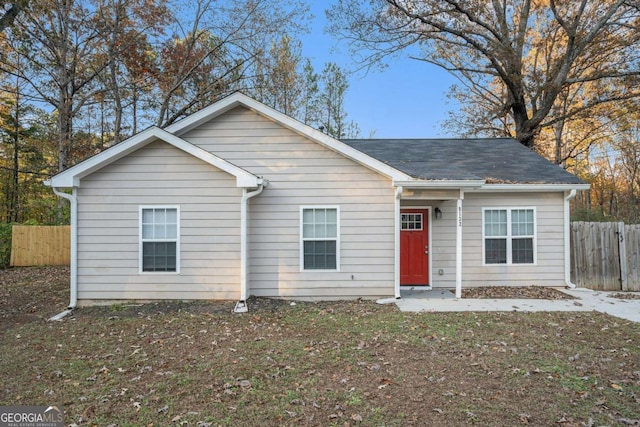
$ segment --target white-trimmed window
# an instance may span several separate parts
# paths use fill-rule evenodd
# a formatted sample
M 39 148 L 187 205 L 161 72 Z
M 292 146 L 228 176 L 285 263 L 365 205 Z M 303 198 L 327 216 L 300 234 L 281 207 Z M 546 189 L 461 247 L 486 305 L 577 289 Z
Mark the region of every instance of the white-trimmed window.
M 339 207 L 335 206 L 303 206 L 301 209 L 301 219 L 300 223 L 301 231 L 301 252 L 300 256 L 301 270 L 327 270 L 338 271 L 340 266 L 339 254 L 340 250 L 339 227 Z
M 483 258 L 485 264 L 536 264 L 536 215 L 535 208 L 484 208 L 483 213 Z
M 179 273 L 179 221 L 179 207 L 175 206 L 140 206 L 140 242 L 139 246 L 140 268 L 140 272 L 166 272 Z

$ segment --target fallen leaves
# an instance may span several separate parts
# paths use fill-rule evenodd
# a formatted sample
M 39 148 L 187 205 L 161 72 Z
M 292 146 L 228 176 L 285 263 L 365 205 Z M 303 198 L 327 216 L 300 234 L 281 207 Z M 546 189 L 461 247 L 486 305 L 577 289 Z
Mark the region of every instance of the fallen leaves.
M 398 313 L 393 307 L 364 302 L 299 303 L 293 308 L 286 302 L 256 298 L 249 301 L 250 313 L 242 316 L 230 314 L 233 303 L 157 303 L 81 309 L 61 323 L 36 322 L 9 330 L 5 335 L 0 368 L 16 379 L 0 390 L 0 397 L 9 396 L 18 403 L 47 399 L 63 401 L 69 425 L 173 425 L 211 427 L 221 424 L 252 425 L 486 425 L 559 425 L 564 426 L 633 425 L 640 384 L 637 325 L 607 316 L 591 313 L 417 313 Z

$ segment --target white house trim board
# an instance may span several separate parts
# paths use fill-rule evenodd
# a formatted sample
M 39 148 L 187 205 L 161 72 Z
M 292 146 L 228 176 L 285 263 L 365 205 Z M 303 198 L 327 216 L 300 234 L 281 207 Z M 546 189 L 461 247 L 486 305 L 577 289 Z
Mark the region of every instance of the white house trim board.
M 591 184 L 485 184 L 479 188 L 466 191 L 483 192 L 547 192 L 562 191 L 562 192 L 574 190 L 581 191 L 589 190 Z
M 396 189 L 394 201 L 394 222 L 395 220 L 394 229 L 394 286 L 395 298 L 397 299 L 401 298 L 400 286 L 400 248 L 401 246 L 400 239 L 401 206 L 401 197 L 403 190 L 403 186 L 398 186 Z
M 455 258 L 456 276 L 455 280 L 456 286 L 455 295 L 458 299 L 462 298 L 462 237 L 463 239 L 462 230 L 462 201 L 464 198 L 464 191 L 460 189 L 460 195 L 456 202 L 456 250 L 456 260 Z
M 571 275 L 570 271 L 571 267 L 570 256 L 571 252 L 570 239 L 571 228 L 570 207 L 570 202 L 576 195 L 576 189 L 565 192 L 564 203 L 564 255 L 565 277 L 565 284 L 570 288 L 575 288 L 576 286 L 571 280 Z
M 261 179 L 245 170 L 234 165 L 168 132 L 157 127 L 152 127 L 94 156 L 52 177 L 45 185 L 62 188 L 80 187 L 80 179 L 122 158 L 154 141 L 161 140 L 215 167 L 236 177 L 236 186 L 243 188 L 256 188 L 261 183 Z
M 400 205 L 400 212 L 404 209 L 412 209 L 427 210 L 427 215 L 426 222 L 427 220 L 428 246 L 429 253 L 428 260 L 428 286 L 420 286 L 421 289 L 426 290 L 433 290 L 433 258 L 434 250 L 432 241 L 433 231 L 433 209 L 434 207 L 426 205 L 408 206 L 404 206 Z M 398 229 L 398 233 L 402 232 L 401 231 L 401 227 L 399 223 Z M 406 288 L 410 288 L 412 286 L 405 286 Z M 400 261 L 400 256 L 398 259 L 398 264 Z M 399 270 L 399 264 L 398 265 L 398 272 Z M 401 212 L 400 217 L 401 219 Z M 399 233 L 398 238 L 399 240 Z
M 467 190 L 474 189 L 479 189 L 483 187 L 486 181 L 482 180 L 434 180 L 412 179 L 407 181 L 394 181 L 394 185 L 402 187 L 408 190 L 413 189 L 435 190 L 436 189 L 442 190 L 449 189 L 459 189 L 463 188 Z
M 263 104 L 239 92 L 237 92 L 167 127 L 166 131 L 179 136 L 220 115 L 234 108 L 241 106 L 249 109 L 321 145 L 395 181 L 411 181 L 412 177 L 348 145 Z

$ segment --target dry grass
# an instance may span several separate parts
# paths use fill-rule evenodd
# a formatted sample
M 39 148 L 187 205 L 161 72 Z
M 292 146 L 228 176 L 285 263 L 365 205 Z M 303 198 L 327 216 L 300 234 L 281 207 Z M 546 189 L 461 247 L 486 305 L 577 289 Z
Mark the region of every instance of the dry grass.
M 40 269 L 26 271 L 0 271 L 3 284 L 0 373 L 0 404 L 61 404 L 65 409 L 66 423 L 82 425 L 295 426 L 514 425 L 637 425 L 640 421 L 640 325 L 597 313 L 400 313 L 392 306 L 379 306 L 369 302 L 350 302 L 290 305 L 285 302 L 262 299 L 249 300 L 249 314 L 232 314 L 233 303 L 165 303 L 81 309 L 62 322 L 47 323 L 42 319 L 61 310 L 66 302 L 64 271 L 45 273 L 52 285 L 43 292 Z M 6 304 L 36 311 L 26 317 Z M 52 294 L 60 303 L 50 304 Z M 20 284 L 9 283 L 18 276 Z

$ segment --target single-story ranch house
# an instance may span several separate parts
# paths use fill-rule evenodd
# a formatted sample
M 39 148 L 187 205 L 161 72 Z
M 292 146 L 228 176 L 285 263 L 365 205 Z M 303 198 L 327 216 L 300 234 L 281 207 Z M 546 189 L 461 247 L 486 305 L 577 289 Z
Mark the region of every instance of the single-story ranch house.
M 569 275 L 569 200 L 589 185 L 511 139 L 443 139 L 337 140 L 268 107 L 238 92 L 164 129 L 152 127 L 51 178 L 46 184 L 71 202 L 72 249 L 70 306 L 128 300 L 179 299 L 233 299 L 239 301 L 237 311 L 244 311 L 249 295 L 297 299 L 400 298 L 402 287 L 454 288 L 459 298 L 463 287 L 495 285 L 571 286 Z

